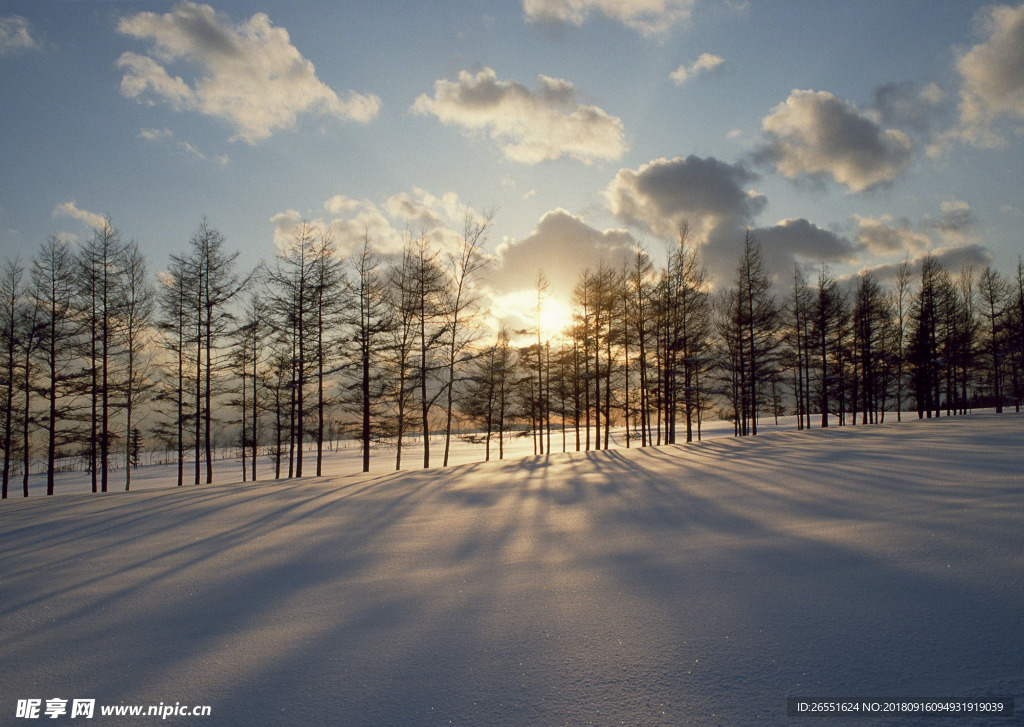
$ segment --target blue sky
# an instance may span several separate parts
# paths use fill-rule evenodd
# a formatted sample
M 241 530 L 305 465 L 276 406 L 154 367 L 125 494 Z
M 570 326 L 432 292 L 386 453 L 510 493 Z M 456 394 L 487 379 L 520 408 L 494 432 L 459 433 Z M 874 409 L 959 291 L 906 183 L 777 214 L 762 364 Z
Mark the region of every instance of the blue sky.
M 746 227 L 760 239 L 772 270 L 788 279 L 795 261 L 811 272 L 826 263 L 840 276 L 875 268 L 883 278 L 899 260 L 935 253 L 954 271 L 964 262 L 1013 271 L 1021 248 L 1024 213 L 1024 5 L 990 5 L 959 0 L 919 2 L 742 2 L 735 0 L 553 0 L 340 3 L 261 1 L 202 3 L 0 0 L 0 245 L 5 255 L 27 258 L 54 231 L 84 240 L 98 215 L 109 215 L 125 236 L 137 239 L 155 270 L 186 245 L 204 214 L 253 265 L 301 219 L 331 227 L 343 248 L 369 231 L 384 250 L 396 248 L 405 230 L 429 232 L 443 246 L 460 230 L 465 210 L 496 209 L 487 249 L 496 256 L 488 280 L 496 299 L 513 308 L 543 267 L 563 300 L 580 269 L 621 258 L 640 241 L 657 256 L 685 218 L 719 280 L 728 280 Z

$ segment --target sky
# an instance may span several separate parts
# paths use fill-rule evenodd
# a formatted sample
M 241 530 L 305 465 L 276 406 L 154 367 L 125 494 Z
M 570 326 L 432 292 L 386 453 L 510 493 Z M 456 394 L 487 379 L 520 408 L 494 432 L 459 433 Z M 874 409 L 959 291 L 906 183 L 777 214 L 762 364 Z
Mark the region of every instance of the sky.
M 527 317 L 540 268 L 551 282 L 551 310 L 563 310 L 580 271 L 604 261 L 618 266 L 641 243 L 659 261 L 685 219 L 717 285 L 729 284 L 747 231 L 759 239 L 768 268 L 784 286 L 797 263 L 812 281 L 823 264 L 840 278 L 872 269 L 885 281 L 899 262 L 934 254 L 953 272 L 966 262 L 1012 274 L 1024 245 L 1024 7 L 957 0 L 834 2 L 707 0 L 504 0 L 337 2 L 242 0 L 215 3 L 64 0 L 0 0 L 0 251 L 27 261 L 51 233 L 82 241 L 104 216 L 141 247 L 154 271 L 185 248 L 204 216 L 248 267 L 268 258 L 302 220 L 331 229 L 342 251 L 352 249 L 368 233 L 383 253 L 398 251 L 404 234 L 429 234 L 444 251 L 461 231 L 466 213 L 494 212 L 485 247 L 492 259 L 485 280 L 498 315 Z

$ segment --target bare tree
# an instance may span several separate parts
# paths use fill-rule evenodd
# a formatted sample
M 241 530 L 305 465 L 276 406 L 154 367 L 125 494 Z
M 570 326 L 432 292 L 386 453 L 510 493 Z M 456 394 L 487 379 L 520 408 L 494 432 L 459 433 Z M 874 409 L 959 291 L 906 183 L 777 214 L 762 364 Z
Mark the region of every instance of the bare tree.
M 430 468 L 430 411 L 444 388 L 431 388 L 436 373 L 444 364 L 437 361 L 436 348 L 448 332 L 441 315 L 446 282 L 444 273 L 438 262 L 438 255 L 424 233 L 408 243 L 411 267 L 406 281 L 407 289 L 402 291 L 403 299 L 407 293 L 413 306 L 416 364 L 416 382 L 419 393 L 421 424 L 421 431 L 423 439 L 423 468 Z
M 741 380 L 748 389 L 742 400 L 750 405 L 741 424 L 741 433 L 746 434 L 748 417 L 751 434 L 757 435 L 757 422 L 761 399 L 761 387 L 768 379 L 774 363 L 772 359 L 778 349 L 780 324 L 778 308 L 771 293 L 771 280 L 764 267 L 760 245 L 747 231 L 745 238 L 744 248 L 737 271 L 737 288 L 738 300 L 736 312 L 740 316 L 743 356 L 747 367 L 741 372 Z
M 444 287 L 444 298 L 443 307 L 446 331 L 445 362 L 447 368 L 445 414 L 445 443 L 443 465 L 448 466 L 453 416 L 453 405 L 459 380 L 460 367 L 469 356 L 469 351 L 479 338 L 482 325 L 481 319 L 477 312 L 481 296 L 475 285 L 475 279 L 487 262 L 482 249 L 485 235 L 493 217 L 493 212 L 488 212 L 479 217 L 466 210 L 462 234 L 458 249 L 448 256 L 447 283 Z
M 395 469 L 400 471 L 405 434 L 411 425 L 410 412 L 414 381 L 413 377 L 414 365 L 413 361 L 416 337 L 416 316 L 418 304 L 414 279 L 415 256 L 411 240 L 406 240 L 400 261 L 391 270 L 388 289 L 391 308 L 394 312 L 394 323 L 390 331 L 391 339 L 388 348 L 386 381 L 390 384 L 389 399 L 394 412 L 391 429 L 394 436 L 396 448 Z
M 187 370 L 192 364 L 188 351 L 196 343 L 190 336 L 194 336 L 197 325 L 192 317 L 196 313 L 197 303 L 189 297 L 198 294 L 195 284 L 195 278 L 190 268 L 192 261 L 188 258 L 172 255 L 169 270 L 158 276 L 160 284 L 158 301 L 160 314 L 159 328 L 162 334 L 163 345 L 173 357 L 168 377 L 169 382 L 162 395 L 174 403 L 173 439 L 177 456 L 177 486 L 184 486 L 185 428 L 190 417 L 186 407 Z
M 905 380 L 905 368 L 906 356 L 905 352 L 906 332 L 906 319 L 909 308 L 909 299 L 911 274 L 909 261 L 905 258 L 899 265 L 897 269 L 896 286 L 893 294 L 894 298 L 896 322 L 896 337 L 897 351 L 896 364 L 897 368 L 896 377 L 897 395 L 896 399 L 897 411 L 897 422 L 901 421 L 901 416 L 903 405 L 903 392 Z
M 336 340 L 331 333 L 339 326 L 343 301 L 344 275 L 333 235 L 330 231 L 319 230 L 313 251 L 314 259 L 312 274 L 312 351 L 316 366 L 317 395 L 316 406 L 317 423 L 316 438 L 316 477 L 321 476 L 324 445 L 326 410 L 329 403 L 326 394 L 325 377 L 334 371 L 328 369 L 336 359 Z
M 24 269 L 17 259 L 5 259 L 0 274 L 0 346 L 2 346 L 3 368 L 0 372 L 0 382 L 3 388 L 0 403 L 3 413 L 3 448 L 2 499 L 7 499 L 11 469 L 14 459 L 16 442 L 14 433 L 18 423 L 15 418 L 15 397 L 19 342 L 24 324 L 25 308 L 23 278 Z
M 981 317 L 985 323 L 986 335 L 985 347 L 989 365 L 992 385 L 992 392 L 997 413 L 1003 413 L 1003 400 L 1002 381 L 1004 377 L 1003 366 L 1004 361 L 1002 352 L 1005 347 L 1005 324 L 1006 302 L 1010 290 L 997 271 L 987 266 L 982 273 L 979 282 L 979 293 L 981 305 Z
M 109 480 L 111 441 L 114 436 L 111 420 L 113 406 L 112 396 L 115 385 L 115 357 L 120 316 L 119 305 L 119 293 L 122 282 L 125 248 L 119 232 L 105 217 L 82 250 L 78 260 L 78 308 L 84 313 L 85 325 L 89 328 L 88 344 L 91 416 L 90 423 L 90 456 L 93 474 L 93 491 L 96 492 L 96 476 L 98 468 L 100 491 L 107 492 Z
M 483 441 L 485 445 L 485 462 L 491 459 L 491 440 L 496 434 L 498 442 L 499 459 L 503 458 L 503 446 L 511 412 L 511 399 L 516 373 L 514 354 L 511 348 L 507 329 L 503 327 L 497 333 L 495 342 L 486 348 L 481 355 L 474 359 L 473 374 L 470 378 L 466 399 L 463 406 L 464 412 L 471 420 L 483 426 L 484 432 L 482 437 L 470 435 L 468 439 L 473 442 Z
M 639 372 L 639 419 L 641 434 L 641 446 L 645 447 L 652 443 L 650 433 L 650 413 L 648 343 L 650 332 L 651 296 L 654 283 L 654 267 L 649 255 L 645 249 L 640 247 L 636 250 L 627 275 L 627 291 L 630 303 L 630 311 L 638 350 L 636 362 Z
M 195 485 L 200 483 L 200 455 L 205 455 L 207 485 L 213 481 L 213 452 L 212 429 L 214 389 L 214 371 L 221 363 L 224 338 L 230 330 L 234 318 L 228 306 L 248 282 L 248 277 L 239 277 L 233 269 L 239 253 L 225 253 L 224 248 L 226 241 L 222 234 L 210 226 L 205 218 L 190 241 L 190 254 L 189 269 L 195 277 L 192 281 L 194 294 L 190 298 L 195 305 L 194 318 L 196 326 L 196 356 Z
M 382 372 L 387 343 L 387 337 L 393 326 L 393 314 L 389 301 L 386 281 L 382 277 L 380 258 L 375 251 L 368 231 L 365 231 L 361 248 L 348 259 L 352 278 L 348 285 L 348 314 L 344 320 L 350 335 L 344 344 L 354 359 L 348 368 L 351 376 L 355 381 L 351 388 L 355 395 L 346 397 L 344 401 L 357 409 L 359 418 L 359 434 L 362 450 L 362 472 L 368 472 L 370 467 L 370 453 L 374 432 L 374 416 L 376 404 L 384 393 L 384 386 L 374 387 L 375 381 Z
M 42 392 L 48 403 L 48 413 L 45 426 L 47 435 L 47 495 L 53 495 L 58 449 L 70 438 L 66 423 L 72 409 L 72 403 L 68 401 L 76 372 L 74 366 L 77 359 L 75 345 L 79 330 L 72 315 L 74 294 L 74 257 L 69 243 L 63 238 L 53 235 L 43 245 L 32 264 L 32 295 L 39 310 L 42 329 L 40 352 L 47 376 Z
M 117 306 L 120 316 L 118 332 L 125 363 L 124 395 L 126 456 L 125 461 L 125 491 L 130 490 L 132 466 L 132 447 L 139 442 L 132 442 L 132 435 L 135 430 L 134 416 L 137 406 L 147 400 L 151 393 L 152 385 L 148 378 L 148 371 L 152 353 L 154 301 L 154 292 L 148 278 L 145 260 L 136 242 L 132 241 L 124 252 L 122 267 L 122 280 L 117 293 L 120 299 Z

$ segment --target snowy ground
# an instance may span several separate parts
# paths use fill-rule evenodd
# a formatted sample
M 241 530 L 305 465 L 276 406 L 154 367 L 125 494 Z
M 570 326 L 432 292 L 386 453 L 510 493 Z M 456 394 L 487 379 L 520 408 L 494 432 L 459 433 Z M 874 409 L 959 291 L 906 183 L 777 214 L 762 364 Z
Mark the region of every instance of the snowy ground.
M 143 465 L 132 471 L 131 490 L 137 490 L 175 486 L 177 481 L 176 453 L 145 453 Z M 349 440 L 326 444 L 321 472 L 326 476 L 348 475 L 361 472 L 362 467 L 360 443 Z M 242 483 L 242 464 L 234 447 L 228 455 L 224 449 L 215 450 L 213 468 L 215 484 Z M 58 471 L 55 477 L 55 495 L 91 492 L 90 476 L 78 467 L 83 463 L 75 461 L 75 470 Z M 473 444 L 453 435 L 449 465 L 484 462 L 486 450 L 483 444 Z M 395 472 L 396 449 L 392 446 L 374 446 L 371 452 L 371 473 Z M 423 456 L 422 437 L 408 437 L 403 447 L 402 470 L 422 469 Z M 504 458 L 511 459 L 534 455 L 532 437 L 505 435 Z M 46 495 L 45 459 L 33 461 L 29 485 L 30 496 Z M 711 420 L 702 423 L 701 436 L 705 439 L 733 436 L 733 424 L 727 421 Z M 126 475 L 121 467 L 120 452 L 112 455 L 108 487 L 109 491 L 124 491 Z M 564 442 L 561 430 L 554 428 L 551 434 L 551 452 L 575 451 L 575 432 L 570 429 L 566 430 Z M 759 423 L 759 431 L 765 432 L 797 430 L 796 417 L 788 416 L 775 421 L 770 418 Z M 257 478 L 264 481 L 274 479 L 274 461 L 261 451 L 258 461 Z M 431 467 L 442 467 L 444 451 L 444 437 L 435 435 L 431 437 Z M 306 442 L 303 473 L 308 477 L 315 473 L 315 445 Z M 610 448 L 623 448 L 627 446 L 625 429 L 612 428 Z M 23 492 L 22 476 L 17 474 L 10 483 L 10 497 L 21 497 Z M 194 484 L 194 461 L 188 461 L 185 466 L 184 485 Z M 496 437 L 492 440 L 491 459 L 498 459 L 498 445 Z M 630 435 L 630 447 L 640 446 L 636 432 Z M 286 453 L 283 458 L 282 473 L 287 473 L 288 467 Z M 201 462 L 201 481 L 205 483 L 205 462 Z M 677 439 L 683 440 L 685 433 L 681 423 Z M 585 448 L 585 430 L 581 435 L 581 449 Z M 814 418 L 813 426 L 818 427 L 819 419 Z
M 1022 724 L 1024 700 L 1024 416 L 986 415 L 869 427 L 770 433 L 751 439 L 718 438 L 698 445 L 569 454 L 402 473 L 336 476 L 327 480 L 157 489 L 140 492 L 10 500 L 0 506 L 0 723 L 33 723 L 13 718 L 19 698 L 95 698 L 98 704 L 203 704 L 213 708 L 209 719 L 168 718 L 165 724 L 244 725 L 471 725 Z M 820 700 L 955 700 L 1016 697 L 1016 718 L 789 719 L 786 697 Z M 123 724 L 127 718 L 97 719 L 92 724 Z

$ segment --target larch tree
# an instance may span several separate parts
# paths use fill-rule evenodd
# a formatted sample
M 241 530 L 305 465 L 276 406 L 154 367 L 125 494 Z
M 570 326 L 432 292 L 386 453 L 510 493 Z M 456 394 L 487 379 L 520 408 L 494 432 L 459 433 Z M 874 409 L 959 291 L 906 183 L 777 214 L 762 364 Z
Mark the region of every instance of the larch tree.
M 155 294 L 148 277 L 146 262 L 136 242 L 132 241 L 123 252 L 121 283 L 117 289 L 119 321 L 117 332 L 124 362 L 123 403 L 125 414 L 125 491 L 130 490 L 131 483 L 133 435 L 136 431 L 135 415 L 137 408 L 151 397 L 152 384 L 148 375 L 153 352 L 153 321 L 155 301 Z
M 342 261 L 338 256 L 338 249 L 331 230 L 317 230 L 313 252 L 311 316 L 312 353 L 316 368 L 316 476 L 321 477 L 324 446 L 326 411 L 329 404 L 325 379 L 332 371 L 337 358 L 337 338 L 334 333 L 340 325 L 344 298 L 345 283 Z
M 386 362 L 386 380 L 388 387 L 388 398 L 393 410 L 391 430 L 396 445 L 395 470 L 401 470 L 404 439 L 412 424 L 411 410 L 415 379 L 414 375 L 415 367 L 414 361 L 417 332 L 416 316 L 419 306 L 414 279 L 416 261 L 412 240 L 406 239 L 399 262 L 391 268 L 388 283 L 389 306 L 394 313 Z
M 234 319 L 229 305 L 248 283 L 249 277 L 240 277 L 234 270 L 239 252 L 227 253 L 224 249 L 227 240 L 203 218 L 197 231 L 190 241 L 190 259 L 189 270 L 193 275 L 192 285 L 194 293 L 190 298 L 195 306 L 194 319 L 196 326 L 195 346 L 196 353 L 195 484 L 200 484 L 200 461 L 205 458 L 206 484 L 213 482 L 213 436 L 212 431 L 215 391 L 215 379 L 221 379 L 213 373 L 222 367 L 225 338 L 232 328 Z
M 119 332 L 117 327 L 121 321 L 120 297 L 126 248 L 119 231 L 105 217 L 80 252 L 77 262 L 77 305 L 89 334 L 85 339 L 88 352 L 90 383 L 89 389 L 90 405 L 89 447 L 95 493 L 97 469 L 100 492 L 108 492 L 111 446 L 114 435 L 112 421 L 116 383 L 116 354 Z
M 896 392 L 897 422 L 902 421 L 902 413 L 904 398 L 906 355 L 905 351 L 906 345 L 907 318 L 910 306 L 910 294 L 911 272 L 909 260 L 904 258 L 897 267 L 895 287 L 892 294 L 895 318 L 896 364 Z
M 798 429 L 810 428 L 810 337 L 809 333 L 811 313 L 813 302 L 812 293 L 798 264 L 794 264 L 792 295 L 788 307 L 790 319 L 788 332 L 794 380 L 793 387 Z
M 343 343 L 343 350 L 349 358 L 346 374 L 350 384 L 343 402 L 358 414 L 358 435 L 362 450 L 362 472 L 368 472 L 370 468 L 371 446 L 380 424 L 375 422 L 379 416 L 380 400 L 387 388 L 382 384 L 388 340 L 394 321 L 380 257 L 375 250 L 368 231 L 365 231 L 361 247 L 348 258 L 347 306 L 344 320 L 347 336 Z
M 779 311 L 771 291 L 772 281 L 765 268 L 759 243 L 748 231 L 745 236 L 744 247 L 737 270 L 737 304 L 736 311 L 740 318 L 741 343 L 746 367 L 740 378 L 749 389 L 742 399 L 749 403 L 749 432 L 756 436 L 758 415 L 761 405 L 761 388 L 768 380 L 772 369 L 775 365 L 774 357 L 778 349 L 780 328 Z M 747 420 L 741 424 L 742 433 L 747 434 Z
M 1003 396 L 1002 383 L 1004 376 L 1004 358 L 1003 351 L 1006 347 L 1005 324 L 1006 302 L 1009 292 L 1008 287 L 997 271 L 988 266 L 981 273 L 979 281 L 980 314 L 984 323 L 985 335 L 984 345 L 991 383 L 991 389 L 997 413 L 1003 413 Z
M 14 433 L 19 424 L 15 417 L 16 405 L 15 399 L 19 344 L 24 324 L 25 306 L 25 293 L 23 281 L 24 269 L 17 259 L 5 259 L 0 274 L 0 352 L 4 365 L 0 373 L 0 383 L 2 390 L 0 397 L 0 407 L 3 413 L 2 430 L 3 461 L 2 470 L 2 499 L 7 499 L 11 472 L 16 452 L 17 440 Z
M 42 246 L 32 263 L 32 296 L 40 314 L 41 333 L 39 354 L 47 375 L 41 389 L 48 405 L 45 427 L 47 442 L 47 495 L 54 495 L 56 464 L 60 449 L 70 438 L 68 420 L 73 410 L 73 384 L 78 372 L 74 367 L 77 361 L 76 340 L 80 330 L 73 316 L 75 269 L 74 256 L 69 241 L 53 234 Z
M 931 418 L 934 411 L 937 416 L 941 405 L 939 394 L 940 390 L 941 360 L 939 354 L 939 320 L 940 310 L 939 301 L 941 278 L 944 271 L 934 256 L 928 255 L 921 260 L 921 279 L 920 286 L 912 300 L 910 315 L 911 319 L 910 341 L 907 354 L 912 376 L 917 409 L 919 418 Z
M 699 413 L 700 391 L 700 376 L 707 364 L 707 354 L 711 332 L 711 307 L 707 271 L 700 257 L 698 248 L 690 238 L 688 225 L 684 222 L 679 227 L 676 247 L 670 251 L 664 277 L 667 299 L 664 307 L 666 332 L 666 381 L 672 382 L 672 391 L 666 398 L 672 408 L 666 412 L 670 435 L 669 443 L 675 443 L 675 421 L 681 392 L 686 431 L 685 442 L 693 441 L 694 424 Z M 763 301 L 758 297 L 755 305 L 764 306 Z M 753 275 L 764 273 L 754 270 Z
M 841 398 L 841 394 L 835 391 L 839 389 L 843 375 L 842 366 L 843 328 L 846 316 L 847 300 L 826 265 L 819 270 L 812 324 L 812 331 L 818 376 L 818 399 L 821 416 L 821 428 L 829 427 L 829 416 L 834 398 Z
M 194 365 L 189 353 L 194 350 L 196 325 L 192 317 L 196 314 L 197 303 L 189 297 L 199 294 L 194 284 L 195 278 L 190 267 L 192 259 L 172 254 L 168 270 L 158 275 L 159 287 L 158 291 L 159 329 L 163 346 L 172 357 L 165 371 L 165 383 L 160 398 L 173 403 L 174 409 L 171 433 L 167 436 L 172 439 L 176 453 L 177 469 L 177 485 L 183 487 L 186 439 L 185 431 L 190 419 L 186 398 L 190 385 L 189 371 Z
M 652 307 L 650 301 L 654 285 L 654 266 L 647 251 L 642 247 L 637 247 L 626 277 L 626 288 L 630 303 L 630 313 L 637 350 L 635 365 L 639 373 L 639 402 L 638 407 L 641 436 L 641 446 L 645 447 L 652 443 L 650 433 L 649 361 L 648 357 Z
M 483 320 L 479 313 L 481 294 L 475 283 L 487 262 L 482 246 L 494 212 L 488 212 L 479 216 L 467 209 L 464 216 L 463 230 L 456 250 L 448 255 L 442 307 L 444 316 L 445 336 L 445 355 L 446 379 L 444 383 L 446 395 L 445 408 L 445 440 L 443 466 L 448 466 L 456 392 L 461 380 L 462 369 L 481 333 Z
M 431 410 L 444 388 L 433 387 L 438 371 L 444 367 L 444 363 L 438 360 L 437 350 L 449 331 L 443 320 L 443 303 L 446 286 L 446 278 L 438 259 L 438 253 L 431 244 L 426 234 L 422 234 L 410 241 L 409 253 L 411 264 L 410 274 L 406 281 L 411 297 L 415 340 L 415 374 L 420 406 L 420 422 L 423 441 L 423 468 L 430 468 L 430 416 Z

